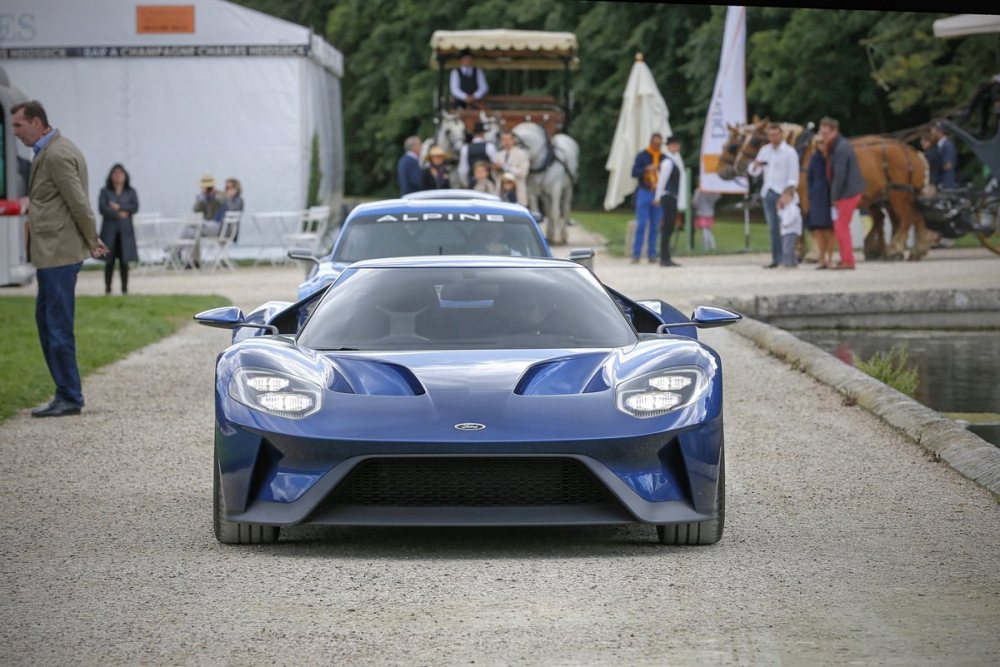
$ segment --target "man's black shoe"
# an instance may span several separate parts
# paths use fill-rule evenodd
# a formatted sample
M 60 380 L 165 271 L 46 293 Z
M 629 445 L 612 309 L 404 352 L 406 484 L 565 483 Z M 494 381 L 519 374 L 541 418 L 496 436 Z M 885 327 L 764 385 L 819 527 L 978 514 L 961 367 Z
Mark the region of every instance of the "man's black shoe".
M 668 262 L 662 262 L 661 261 L 660 266 L 667 267 L 677 267 L 681 266 L 681 265 L 671 260 L 666 261 Z
M 37 412 L 50 409 L 58 400 L 55 396 L 47 402 L 32 409 L 31 412 L 33 414 Z
M 54 417 L 76 415 L 81 414 L 81 406 L 77 404 L 69 402 L 59 398 L 54 398 L 48 405 L 37 408 L 31 411 L 32 417 Z
M 768 265 L 766 265 L 762 268 L 769 269 L 775 268 L 779 265 L 776 263 L 772 263 Z

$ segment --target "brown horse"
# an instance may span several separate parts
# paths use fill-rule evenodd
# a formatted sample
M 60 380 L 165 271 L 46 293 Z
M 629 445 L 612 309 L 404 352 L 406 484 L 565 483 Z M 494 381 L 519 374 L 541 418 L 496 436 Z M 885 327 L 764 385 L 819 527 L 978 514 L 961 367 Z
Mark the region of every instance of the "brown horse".
M 923 154 L 899 140 L 875 135 L 849 138 L 866 183 L 861 205 L 869 210 L 874 224 L 865 239 L 864 250 L 867 259 L 903 259 L 906 241 L 912 226 L 915 230 L 916 242 L 909 259 L 918 260 L 928 253 L 925 221 L 915 205 L 918 194 L 928 188 L 929 170 Z M 755 121 L 747 126 L 729 126 L 730 136 L 720 159 L 718 173 L 724 180 L 747 175 L 747 169 L 765 143 L 768 119 Z M 796 148 L 800 156 L 799 194 L 803 211 L 809 211 L 805 173 L 818 140 L 813 132 L 795 124 L 781 123 L 786 142 Z M 883 230 L 886 213 L 893 229 L 891 242 L 886 246 Z

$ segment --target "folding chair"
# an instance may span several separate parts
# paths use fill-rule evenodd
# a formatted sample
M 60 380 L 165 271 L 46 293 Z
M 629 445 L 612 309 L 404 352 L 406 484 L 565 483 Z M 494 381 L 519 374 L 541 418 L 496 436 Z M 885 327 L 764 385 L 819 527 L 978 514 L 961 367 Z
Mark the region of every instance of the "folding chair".
M 213 271 L 219 268 L 220 264 L 225 266 L 232 271 L 236 269 L 228 254 L 228 247 L 235 239 L 242 213 L 241 211 L 227 211 L 224 216 L 218 237 L 208 236 L 202 236 L 200 240 L 202 250 L 208 250 L 202 256 L 203 266 Z
M 157 265 L 164 261 L 163 251 L 159 231 L 159 221 L 162 215 L 158 213 L 137 213 L 132 216 L 133 229 L 136 241 L 138 256 L 138 266 L 140 270 L 149 268 Z
M 168 266 L 179 272 L 183 271 L 186 265 L 193 264 L 194 253 L 200 239 L 203 226 L 205 221 L 201 213 L 193 213 L 185 217 L 181 222 L 179 232 L 175 239 L 167 244 L 164 249 L 167 256 Z
M 286 250 L 306 250 L 315 255 L 319 252 L 319 248 L 325 235 L 330 218 L 330 206 L 314 206 L 303 213 L 301 232 L 285 235 Z

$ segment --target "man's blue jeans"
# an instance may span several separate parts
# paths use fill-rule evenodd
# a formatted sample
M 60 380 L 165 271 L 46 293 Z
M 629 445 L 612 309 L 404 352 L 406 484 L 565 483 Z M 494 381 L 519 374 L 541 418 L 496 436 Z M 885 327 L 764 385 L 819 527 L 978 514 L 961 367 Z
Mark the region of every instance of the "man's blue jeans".
M 772 264 L 777 265 L 782 264 L 782 242 L 780 230 L 780 221 L 777 209 L 777 203 L 780 198 L 780 194 L 770 190 L 763 196 L 763 204 L 765 216 L 769 230 L 772 255 Z
M 69 265 L 37 270 L 38 290 L 36 301 L 36 322 L 43 355 L 56 386 L 55 396 L 77 406 L 83 406 L 80 376 L 77 365 L 74 330 L 75 288 L 78 274 L 83 262 Z
M 636 218 L 637 224 L 632 251 L 632 257 L 636 259 L 640 257 L 644 240 L 648 233 L 648 241 L 647 250 L 649 259 L 657 256 L 657 236 L 663 211 L 660 206 L 653 206 L 654 192 L 640 187 L 636 193 Z

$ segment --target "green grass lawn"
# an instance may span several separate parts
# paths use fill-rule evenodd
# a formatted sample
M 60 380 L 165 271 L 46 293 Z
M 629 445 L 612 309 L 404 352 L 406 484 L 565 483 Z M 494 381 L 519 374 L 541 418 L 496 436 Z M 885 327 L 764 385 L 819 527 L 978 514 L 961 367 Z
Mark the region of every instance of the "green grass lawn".
M 224 297 L 178 295 L 156 296 L 130 295 L 126 297 L 81 296 L 76 299 L 75 328 L 79 369 L 82 376 L 123 357 L 132 351 L 150 344 L 174 332 L 189 321 L 196 312 L 229 303 Z M 42 403 L 54 394 L 54 386 L 41 352 L 34 316 L 34 297 L 0 297 L 0 321 L 7 322 L 4 335 L 0 340 L 0 420 L 7 419 L 20 409 Z
M 743 220 L 729 217 L 716 217 L 713 232 L 716 242 L 716 250 L 707 252 L 702 249 L 701 230 L 694 229 L 694 251 L 688 249 L 688 229 L 684 229 L 675 240 L 673 256 L 709 255 L 728 254 L 746 252 L 744 225 Z M 573 211 L 571 217 L 589 231 L 599 234 L 608 240 L 607 250 L 611 255 L 625 256 L 624 242 L 627 223 L 635 217 L 634 211 L 617 210 L 612 212 L 596 211 Z M 751 215 L 749 252 L 770 252 L 770 245 L 766 222 Z M 981 247 L 975 235 L 967 234 L 955 241 L 955 247 Z
M 715 251 L 705 252 L 701 246 L 701 230 L 694 230 L 695 251 L 688 251 L 688 233 L 686 228 L 676 240 L 675 256 L 726 254 L 745 252 L 744 222 L 740 220 L 717 217 L 713 231 L 717 247 Z M 608 253 L 622 257 L 625 253 L 624 248 L 626 226 L 629 220 L 634 219 L 634 211 L 574 211 L 571 217 L 590 231 L 601 235 L 608 240 Z M 766 225 L 752 221 L 750 227 L 750 252 L 764 252 L 770 249 Z

